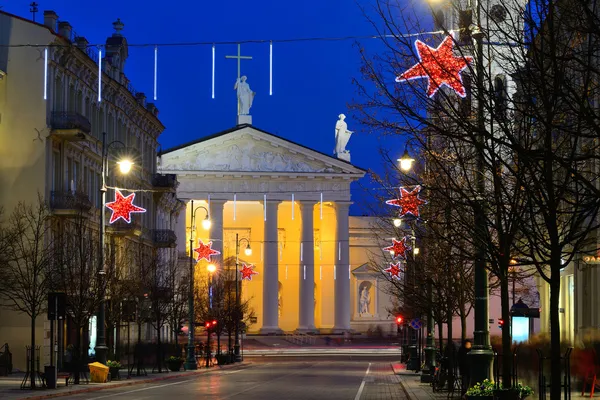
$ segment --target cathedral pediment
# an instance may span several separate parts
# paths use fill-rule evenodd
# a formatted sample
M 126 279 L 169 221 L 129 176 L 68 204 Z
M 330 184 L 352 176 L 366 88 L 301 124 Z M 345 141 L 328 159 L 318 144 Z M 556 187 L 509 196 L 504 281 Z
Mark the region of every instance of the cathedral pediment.
M 365 171 L 349 163 L 313 150 L 258 129 L 248 125 L 242 125 L 232 129 L 161 153 L 159 160 L 159 167 L 162 173 L 193 172 L 217 172 L 229 174 L 242 173 L 280 173 L 352 175 L 357 177 L 364 175 Z

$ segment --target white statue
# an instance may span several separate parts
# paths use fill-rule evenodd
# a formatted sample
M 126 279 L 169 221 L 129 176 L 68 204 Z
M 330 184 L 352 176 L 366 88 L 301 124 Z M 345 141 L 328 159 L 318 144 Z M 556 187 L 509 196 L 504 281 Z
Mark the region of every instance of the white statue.
M 353 132 L 347 129 L 347 123 L 344 121 L 346 117 L 344 114 L 340 114 L 339 119 L 336 124 L 335 131 L 335 135 L 336 143 L 334 153 L 339 158 L 349 161 L 350 152 L 345 148 Z
M 360 315 L 365 314 L 369 315 L 370 296 L 368 288 L 365 285 L 362 290 L 360 297 Z
M 255 94 L 255 92 L 252 92 L 248 83 L 246 82 L 247 78 L 246 76 L 241 76 L 243 77 L 237 79 L 233 90 L 237 90 L 238 108 L 238 115 L 249 115 L 249 111 L 252 105 Z

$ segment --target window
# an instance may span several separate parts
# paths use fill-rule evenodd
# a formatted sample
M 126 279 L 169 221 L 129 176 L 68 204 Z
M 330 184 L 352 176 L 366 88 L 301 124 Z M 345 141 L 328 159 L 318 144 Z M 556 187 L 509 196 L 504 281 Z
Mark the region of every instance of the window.
M 54 109 L 57 111 L 64 111 L 64 96 L 63 89 L 64 91 L 63 83 L 62 79 L 60 77 L 56 77 L 54 88 Z
M 60 153 L 55 150 L 52 154 L 52 175 L 51 190 L 56 191 L 60 190 L 61 172 Z
M 71 182 L 73 178 L 73 159 L 69 156 L 67 159 L 65 175 L 66 181 L 64 187 L 65 187 L 67 191 L 71 190 Z
M 82 184 L 81 189 L 80 191 L 89 195 L 90 194 L 88 184 L 88 170 L 87 166 L 84 166 L 83 171 L 83 180 Z
M 81 179 L 80 174 L 80 164 L 78 161 L 74 161 L 73 164 L 73 174 L 71 184 L 72 185 L 71 190 L 73 192 L 78 191 L 80 184 L 81 184 L 80 179 Z

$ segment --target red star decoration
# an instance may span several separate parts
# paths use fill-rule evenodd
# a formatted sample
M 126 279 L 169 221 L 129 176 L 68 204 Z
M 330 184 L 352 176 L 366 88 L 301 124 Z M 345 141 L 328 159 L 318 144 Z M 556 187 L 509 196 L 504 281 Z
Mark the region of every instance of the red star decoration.
M 416 186 L 413 190 L 409 192 L 405 189 L 401 187 L 400 190 L 400 197 L 396 199 L 388 200 L 387 199 L 386 204 L 399 207 L 401 208 L 401 213 L 400 211 L 399 217 L 403 217 L 407 214 L 410 214 L 416 217 L 419 217 L 419 206 L 423 204 L 427 204 L 427 201 L 422 199 L 418 196 L 421 190 L 421 186 Z
M 115 201 L 111 202 L 105 204 L 106 207 L 112 210 L 112 214 L 109 222 L 111 224 L 121 218 L 127 222 L 127 223 L 131 223 L 131 213 L 142 213 L 146 212 L 146 209 L 134 205 L 133 201 L 135 197 L 135 193 L 132 193 L 125 198 L 117 188 L 115 191 Z
M 401 82 L 421 78 L 428 78 L 427 96 L 432 97 L 443 84 L 455 91 L 459 96 L 464 98 L 467 95 L 462 80 L 460 72 L 473 62 L 473 57 L 467 56 L 454 56 L 453 49 L 454 42 L 452 36 L 448 35 L 436 49 L 432 48 L 418 39 L 415 44 L 420 61 L 409 69 L 396 78 L 396 82 Z
M 395 264 L 391 263 L 389 267 L 386 269 L 384 271 L 389 273 L 391 278 L 394 279 L 394 278 L 399 280 L 400 278 L 400 273 L 404 272 L 400 269 L 400 264 L 399 262 Z
M 252 275 L 257 274 L 259 273 L 253 270 L 254 266 L 253 265 L 249 265 L 243 264 L 242 268 L 240 271 L 242 275 L 241 279 L 246 280 L 252 280 Z
M 197 253 L 198 253 L 198 257 L 197 261 L 201 261 L 199 260 L 204 259 L 210 262 L 210 257 L 213 255 L 217 255 L 221 254 L 219 251 L 212 249 L 212 241 L 209 241 L 208 244 L 204 244 L 201 239 L 198 242 L 198 247 L 193 250 Z
M 406 244 L 407 237 L 404 237 L 400 240 L 392 239 L 393 243 L 392 246 L 387 247 L 382 249 L 388 251 L 393 252 L 392 256 L 395 258 L 399 257 L 406 258 L 406 251 L 411 249 L 411 247 Z

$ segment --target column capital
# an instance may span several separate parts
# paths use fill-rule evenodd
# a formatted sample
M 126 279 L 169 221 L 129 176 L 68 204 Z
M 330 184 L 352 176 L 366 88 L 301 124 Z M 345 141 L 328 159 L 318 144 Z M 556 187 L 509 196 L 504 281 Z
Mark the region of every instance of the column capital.
M 316 200 L 312 200 L 302 200 L 296 201 L 296 202 L 302 211 L 303 208 L 310 207 L 314 207 L 320 201 Z
M 335 201 L 333 204 L 334 208 L 341 211 L 342 210 L 347 209 L 355 202 L 349 201 Z

